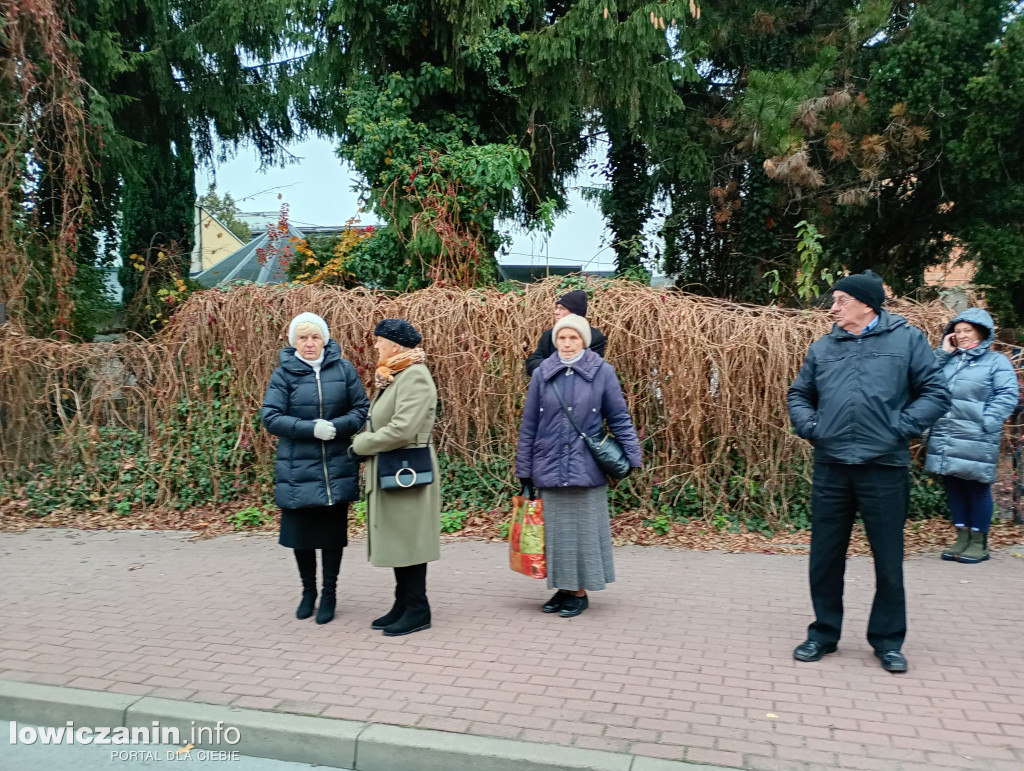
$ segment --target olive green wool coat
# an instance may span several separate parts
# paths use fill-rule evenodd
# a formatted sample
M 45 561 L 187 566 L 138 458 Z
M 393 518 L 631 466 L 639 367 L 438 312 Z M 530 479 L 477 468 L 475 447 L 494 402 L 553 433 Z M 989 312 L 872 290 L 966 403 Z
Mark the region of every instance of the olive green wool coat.
M 437 390 L 428 368 L 422 364 L 415 364 L 394 375 L 394 381 L 382 391 L 378 391 L 371 402 L 366 430 L 352 438 L 352 451 L 367 458 L 364 471 L 367 496 L 367 538 L 370 563 L 378 567 L 403 567 L 438 560 L 440 556 L 440 475 L 436 452 L 431 444 L 431 454 L 434 466 L 434 482 L 429 485 L 400 490 L 383 491 L 378 484 L 376 454 L 392 450 L 430 444 L 437 406 Z

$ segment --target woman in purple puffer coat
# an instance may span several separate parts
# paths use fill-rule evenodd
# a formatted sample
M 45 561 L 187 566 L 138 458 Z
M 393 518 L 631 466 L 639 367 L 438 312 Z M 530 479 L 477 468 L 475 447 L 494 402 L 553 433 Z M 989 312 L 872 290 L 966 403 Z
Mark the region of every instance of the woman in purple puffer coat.
M 543 500 L 545 523 L 545 548 L 549 587 L 558 591 L 542 608 L 543 612 L 573 618 L 589 607 L 587 592 L 600 590 L 615 580 L 606 479 L 581 436 L 573 428 L 553 389 L 558 388 L 581 430 L 589 435 L 599 432 L 604 422 L 624 448 L 632 469 L 641 467 L 641 448 L 616 374 L 612 366 L 589 348 L 591 331 L 587 320 L 571 313 L 557 322 L 552 331 L 556 352 L 542 362 L 532 375 L 519 436 L 516 474 L 532 498 L 535 490 Z

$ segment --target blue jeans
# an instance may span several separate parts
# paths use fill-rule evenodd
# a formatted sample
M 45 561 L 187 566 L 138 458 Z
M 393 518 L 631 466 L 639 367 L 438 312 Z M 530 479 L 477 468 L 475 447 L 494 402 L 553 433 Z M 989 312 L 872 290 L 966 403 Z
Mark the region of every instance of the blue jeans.
M 951 512 L 953 524 L 957 527 L 968 527 L 975 531 L 985 533 L 989 532 L 994 506 L 990 484 L 946 475 L 943 478 L 945 482 L 948 504 Z

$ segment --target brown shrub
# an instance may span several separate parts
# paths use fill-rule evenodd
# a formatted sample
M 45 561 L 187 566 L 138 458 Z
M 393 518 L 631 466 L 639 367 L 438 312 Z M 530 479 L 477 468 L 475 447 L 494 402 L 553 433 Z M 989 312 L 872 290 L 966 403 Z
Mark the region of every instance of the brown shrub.
M 7 474 L 29 463 L 73 457 L 88 461 L 95 448 L 97 427 L 115 423 L 149 433 L 151 458 L 166 475 L 178 473 L 190 451 L 190 431 L 168 434 L 155 430 L 175 412 L 194 422 L 226 402 L 239 409 L 237 447 L 251 447 L 252 479 L 271 471 L 272 440 L 262 430 L 249 434 L 292 316 L 307 309 L 319 313 L 370 388 L 374 363 L 372 329 L 382 317 L 407 317 L 421 332 L 442 403 L 436 434 L 440 451 L 472 463 L 514 456 L 521 409 L 528 383 L 522 364 L 551 320 L 560 278 L 529 286 L 523 294 L 437 288 L 399 295 L 318 286 L 284 287 L 243 286 L 194 294 L 157 339 L 81 345 L 34 339 L 10 332 L 0 335 L 0 401 L 8 413 L 0 423 L 3 469 Z M 631 492 L 645 502 L 655 484 L 666 490 L 691 485 L 708 500 L 742 511 L 743 497 L 729 501 L 720 481 L 738 473 L 770 492 L 784 490 L 809 459 L 809 446 L 790 432 L 785 394 L 811 342 L 832 326 L 827 311 L 750 306 L 631 283 L 591 280 L 590 321 L 608 336 L 607 357 L 620 376 L 634 421 L 645 443 L 645 471 L 628 479 Z M 934 344 L 952 314 L 941 305 L 895 300 L 889 306 L 926 332 Z M 202 385 L 207 373 L 228 370 L 215 394 Z M 784 514 L 789 502 L 782 498 L 773 516 Z M 226 464 L 249 462 L 228 453 Z

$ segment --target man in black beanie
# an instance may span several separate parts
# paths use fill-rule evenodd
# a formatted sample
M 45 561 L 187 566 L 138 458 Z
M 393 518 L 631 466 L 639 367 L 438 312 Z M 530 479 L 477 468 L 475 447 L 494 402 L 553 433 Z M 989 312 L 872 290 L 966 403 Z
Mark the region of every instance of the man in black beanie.
M 936 359 L 924 334 L 903 318 L 881 309 L 885 296 L 881 278 L 869 270 L 861 274 L 844 277 L 834 285 L 831 311 L 836 321 L 830 333 L 812 343 L 799 374 L 788 391 L 789 414 L 796 433 L 814 446 L 814 470 L 812 488 L 812 529 L 809 574 L 815 620 L 808 628 L 808 639 L 794 650 L 796 660 L 810 662 L 836 651 L 842 628 L 845 560 L 856 512 L 861 514 L 874 558 L 876 588 L 866 636 L 886 672 L 905 672 L 909 666 L 901 650 L 907 628 L 903 579 L 904 527 L 909 500 L 909 438 L 919 436 L 950 408 L 950 397 Z
M 881 314 L 885 296 L 882 278 L 869 269 L 862 273 L 847 276 L 839 280 L 833 287 L 833 297 L 838 292 L 841 296 L 845 294 L 853 297 L 870 308 L 876 316 Z M 835 314 L 835 304 L 832 310 Z
M 562 296 L 556 301 L 555 310 L 555 323 L 563 317 L 569 314 L 573 314 L 586 318 L 588 304 L 586 292 L 582 290 L 573 290 Z M 532 376 L 533 372 L 544 360 L 552 355 L 556 351 L 552 338 L 552 327 L 543 332 L 536 349 L 525 362 L 526 373 L 528 377 Z M 605 336 L 598 330 L 590 326 L 592 339 L 589 348 L 593 350 L 603 358 L 607 341 Z

